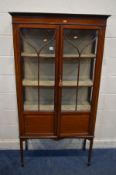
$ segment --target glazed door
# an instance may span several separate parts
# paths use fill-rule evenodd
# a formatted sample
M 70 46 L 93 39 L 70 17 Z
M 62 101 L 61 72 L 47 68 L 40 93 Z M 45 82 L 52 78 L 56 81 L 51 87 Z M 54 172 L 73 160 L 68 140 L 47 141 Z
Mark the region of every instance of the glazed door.
M 61 55 L 61 61 L 60 59 L 61 64 L 60 71 L 60 84 L 59 82 L 60 90 L 60 99 L 61 107 L 59 116 L 60 118 L 60 134 L 64 136 L 65 135 L 75 135 L 88 134 L 89 127 L 88 129 L 89 124 L 91 109 L 92 96 L 93 92 L 94 76 L 96 57 L 97 50 L 98 36 L 98 30 L 89 28 L 89 29 L 84 28 L 86 27 L 79 28 L 75 26 L 73 27 L 68 26 L 64 26 L 61 30 L 63 38 L 62 39 L 62 43 L 63 47 Z
M 25 126 L 24 132 L 29 135 L 29 134 L 34 135 L 38 134 L 42 135 L 55 135 L 56 129 L 56 117 L 57 100 L 58 102 L 57 95 L 57 90 L 58 86 L 57 83 L 58 69 L 58 65 L 56 64 L 58 61 L 58 35 L 59 35 L 58 31 L 58 27 L 53 25 L 52 26 L 42 25 L 34 25 L 30 26 L 26 25 L 28 26 L 21 26 L 20 29 L 21 52 L 21 68 L 23 73 L 21 79 L 22 83 L 22 92 L 23 96 L 22 98 L 23 114 L 24 118 Z

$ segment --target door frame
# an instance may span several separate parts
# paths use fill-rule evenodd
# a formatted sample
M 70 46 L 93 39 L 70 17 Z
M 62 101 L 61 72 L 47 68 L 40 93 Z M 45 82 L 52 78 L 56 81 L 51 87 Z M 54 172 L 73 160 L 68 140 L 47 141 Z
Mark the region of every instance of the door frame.
M 25 134 L 25 116 L 32 115 L 38 116 L 37 115 L 37 114 L 41 115 L 43 114 L 47 116 L 51 115 L 52 117 L 53 115 L 53 135 L 57 135 L 57 115 L 58 107 L 57 109 L 58 103 L 58 76 L 59 54 L 59 27 L 58 25 L 40 24 L 13 24 L 13 32 L 14 48 L 15 62 L 16 82 L 17 96 L 18 112 L 20 136 L 24 136 Z M 22 82 L 23 78 L 22 71 L 23 66 L 21 62 L 21 45 L 20 30 L 25 28 L 34 29 L 54 29 L 56 32 L 56 47 L 55 54 L 56 52 L 55 63 L 55 85 L 53 86 L 54 90 L 54 110 L 53 112 L 41 111 L 24 111 L 23 108 L 23 89 Z M 38 132 L 37 135 L 39 135 Z M 39 134 L 42 135 L 42 133 Z M 45 135 L 44 133 L 43 135 Z M 47 136 L 47 133 L 46 134 Z
M 104 34 L 104 27 L 99 26 L 81 25 L 70 24 L 72 25 L 65 24 L 67 25 L 60 25 L 60 49 L 59 66 L 59 82 L 61 81 L 62 83 L 63 67 L 63 33 L 65 29 L 77 29 L 82 30 L 80 29 L 87 30 L 97 30 L 98 32 L 98 33 L 97 52 L 95 66 L 94 74 L 93 87 L 92 96 L 91 111 L 89 112 L 72 112 L 68 111 L 64 112 L 61 111 L 61 106 L 62 90 L 62 86 L 59 87 L 58 105 L 58 127 L 57 134 L 59 138 L 63 136 L 63 137 L 65 136 L 69 137 L 72 136 L 76 136 L 89 135 L 93 136 L 94 134 L 94 128 L 96 117 L 97 107 L 98 97 L 100 81 L 100 77 L 102 61 L 103 51 L 100 55 L 100 45 L 103 45 L 103 41 L 104 35 L 103 37 L 102 31 Z M 62 135 L 61 130 L 61 124 L 62 114 L 69 116 L 76 116 L 77 113 L 77 116 L 81 116 L 81 115 L 89 117 L 89 122 L 87 123 L 88 127 L 88 132 L 86 133 L 78 133 Z M 99 69 L 97 68 L 98 66 L 99 64 Z

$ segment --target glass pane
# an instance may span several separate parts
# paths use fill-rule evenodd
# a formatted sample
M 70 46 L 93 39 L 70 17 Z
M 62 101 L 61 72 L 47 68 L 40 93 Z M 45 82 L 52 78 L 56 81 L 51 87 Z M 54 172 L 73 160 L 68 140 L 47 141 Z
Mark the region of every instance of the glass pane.
M 25 87 L 23 93 L 24 108 L 24 111 L 38 111 L 38 88 L 32 87 Z
M 31 84 L 31 81 L 38 81 L 38 60 L 35 58 L 32 59 L 24 59 L 23 68 L 23 80 L 26 81 L 26 80 L 30 81 Z
M 61 110 L 64 111 L 90 111 L 91 95 L 91 88 L 84 87 L 74 88 L 68 88 L 64 87 L 62 90 L 62 103 Z
M 68 105 L 73 105 L 64 109 L 62 106 L 62 110 L 69 110 L 73 111 L 82 110 L 90 110 L 90 98 L 91 98 L 94 75 L 94 70 L 96 58 L 96 54 L 98 38 L 98 31 L 89 29 L 90 30 L 80 29 L 65 29 L 64 32 L 63 53 L 63 77 L 62 79 L 63 83 L 63 87 L 67 87 L 62 89 L 62 105 L 66 103 L 65 101 L 67 101 Z M 69 98 L 68 100 L 64 100 L 65 98 Z M 82 92 L 83 96 L 80 96 Z
M 91 101 L 91 92 L 92 88 L 84 87 L 80 87 L 78 88 L 78 92 L 77 107 L 77 111 L 89 111 L 91 106 L 90 107 Z
M 54 89 L 52 88 L 40 88 L 40 92 L 39 90 L 40 94 L 39 101 L 40 101 L 39 108 L 39 110 L 44 111 L 53 111 L 54 109 Z
M 54 29 L 49 29 L 23 28 L 20 33 L 21 41 L 21 54 L 23 66 L 23 73 L 22 80 L 22 84 L 24 87 L 24 100 L 28 90 L 28 95 L 30 92 L 31 96 L 35 93 L 38 98 L 37 100 L 36 98 L 36 107 L 32 109 L 36 111 L 41 110 L 41 108 L 39 106 L 41 102 L 40 103 L 41 100 L 40 95 L 43 91 L 40 90 L 40 87 L 54 87 L 55 83 L 55 59 L 56 41 L 55 43 L 56 37 L 56 33 Z M 45 91 L 46 96 L 49 96 L 49 91 Z M 26 100 L 26 105 L 28 102 L 28 97 Z M 53 106 L 51 109 L 52 111 L 54 108 L 54 103 Z M 34 92 L 32 94 L 32 87 Z M 26 110 L 25 106 L 24 109 Z
M 54 109 L 54 89 L 52 88 L 40 88 L 38 92 L 38 88 L 29 87 L 25 87 L 24 90 L 24 110 L 27 111 L 39 111 L 37 110 L 44 111 L 53 111 Z
M 39 73 L 39 77 L 40 85 L 53 86 L 55 83 L 55 60 L 53 59 L 46 58 L 48 59 L 44 58 L 40 60 L 39 64 L 39 68 L 40 72 Z
M 62 104 L 61 102 L 62 106 L 61 104 L 61 110 L 64 111 L 75 111 L 76 107 L 75 108 L 76 96 L 76 88 L 62 88 Z

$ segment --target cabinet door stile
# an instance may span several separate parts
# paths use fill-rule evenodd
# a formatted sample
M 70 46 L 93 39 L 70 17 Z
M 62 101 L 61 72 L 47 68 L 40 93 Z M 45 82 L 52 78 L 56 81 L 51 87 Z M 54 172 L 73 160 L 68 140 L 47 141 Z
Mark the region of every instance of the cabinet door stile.
M 58 110 L 59 112 L 58 103 L 59 105 L 58 101 L 59 91 L 58 93 L 59 87 L 58 88 L 59 82 L 59 77 L 58 79 L 59 73 L 59 58 L 60 52 L 59 54 L 60 47 L 59 43 L 60 39 L 60 35 L 59 28 L 61 27 L 57 26 L 56 31 L 56 57 L 55 72 L 55 88 L 54 86 L 55 90 L 54 97 L 54 102 L 55 106 L 54 107 L 54 113 L 55 121 L 54 125 L 55 135 L 57 135 L 58 129 L 57 130 L 58 126 Z
M 101 28 L 99 31 L 98 45 L 97 54 L 96 64 L 95 68 L 94 79 L 93 96 L 92 101 L 92 111 L 90 119 L 90 133 L 92 134 L 94 133 L 96 118 L 97 109 L 98 101 L 99 94 L 100 80 L 101 73 L 103 53 L 104 43 L 105 33 L 105 29 L 106 28 L 102 27 Z
M 60 132 L 61 124 L 60 126 L 61 122 L 61 98 L 62 94 L 61 96 L 62 92 L 62 60 L 63 46 L 63 30 L 61 26 L 59 28 L 59 54 L 58 69 L 58 78 L 57 76 L 58 82 L 58 113 L 57 118 L 58 116 L 57 123 L 57 136 L 60 137 Z
M 22 88 L 22 65 L 20 52 L 21 48 L 20 37 L 19 38 L 20 34 L 20 28 L 19 30 L 18 25 L 13 24 L 13 38 L 14 48 L 14 52 L 15 60 L 14 58 L 15 64 L 15 69 L 16 77 L 16 81 L 17 97 L 18 111 L 19 125 L 19 129 L 20 135 L 23 135 L 24 133 L 24 125 L 23 110 L 23 98 L 22 93 L 23 95 Z

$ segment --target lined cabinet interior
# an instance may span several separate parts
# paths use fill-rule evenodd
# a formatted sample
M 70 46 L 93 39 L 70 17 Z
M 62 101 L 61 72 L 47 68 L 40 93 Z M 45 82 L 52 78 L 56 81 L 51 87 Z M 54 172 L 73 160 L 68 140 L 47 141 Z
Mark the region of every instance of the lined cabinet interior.
M 23 91 L 23 97 L 24 111 L 54 111 L 54 98 L 55 92 L 54 94 L 55 88 L 54 90 L 55 84 L 55 76 L 56 56 L 56 33 L 55 29 L 45 29 L 47 28 L 37 29 L 39 28 L 30 29 L 26 28 L 28 29 L 21 29 L 21 31 L 20 35 L 22 44 L 21 57 L 23 61 L 23 77 L 22 81 Z
M 56 94 L 56 85 L 61 91 L 61 97 L 56 100 L 60 99 L 61 106 L 60 107 L 61 112 L 70 111 L 90 111 L 91 109 L 92 92 L 93 88 L 94 76 L 95 65 L 97 48 L 98 36 L 98 31 L 90 29 L 64 29 L 62 35 L 62 42 L 63 46 L 61 56 L 56 63 L 56 29 L 38 28 L 23 28 L 20 30 L 21 46 L 21 57 L 23 64 L 23 75 L 22 79 L 23 93 L 23 107 L 24 111 L 54 111 Z M 57 83 L 57 79 L 59 79 L 58 85 Z M 58 67 L 57 72 L 56 71 L 56 67 Z M 58 31 L 60 33 L 60 27 Z M 55 76 L 58 75 L 58 77 Z
M 97 31 L 95 30 L 75 29 L 64 29 L 63 36 L 63 51 L 62 66 L 63 64 L 62 71 L 62 78 L 63 82 L 62 95 L 62 111 L 90 111 L 91 107 L 92 90 L 94 77 L 94 68 L 96 56 L 97 44 Z M 71 56 L 66 59 L 65 60 L 65 54 Z

